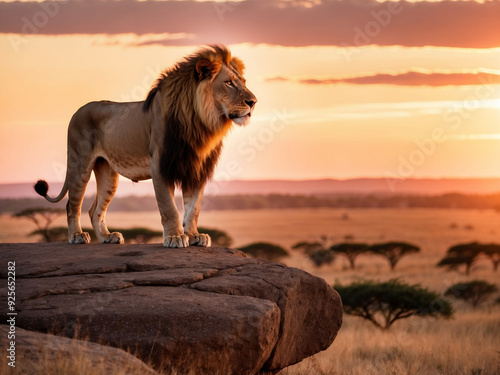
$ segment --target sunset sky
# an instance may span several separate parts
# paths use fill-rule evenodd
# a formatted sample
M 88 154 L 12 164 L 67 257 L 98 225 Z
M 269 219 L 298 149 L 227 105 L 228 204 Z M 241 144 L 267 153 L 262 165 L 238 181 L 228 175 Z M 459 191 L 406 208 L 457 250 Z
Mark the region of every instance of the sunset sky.
M 376 177 L 399 178 L 438 177 L 500 177 L 500 1 L 468 1 L 280 0 L 249 0 L 237 2 L 181 1 L 92 0 L 57 2 L 0 2 L 0 133 L 1 183 L 31 182 L 41 177 L 49 181 L 63 181 L 66 162 L 66 129 L 72 114 L 82 105 L 92 100 L 141 101 L 161 71 L 204 44 L 224 43 L 246 63 L 247 85 L 259 99 L 252 122 L 245 128 L 235 127 L 227 137 L 216 175 L 220 179 L 298 179 Z

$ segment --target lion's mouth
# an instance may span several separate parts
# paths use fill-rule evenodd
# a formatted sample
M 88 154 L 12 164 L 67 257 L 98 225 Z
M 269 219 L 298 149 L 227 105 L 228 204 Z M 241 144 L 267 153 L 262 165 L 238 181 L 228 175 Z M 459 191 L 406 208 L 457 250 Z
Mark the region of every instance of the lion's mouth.
M 243 114 L 235 113 L 229 114 L 229 119 L 233 120 L 241 118 L 246 118 L 246 117 L 250 118 L 251 116 L 251 112 L 248 112 L 248 113 L 241 115 Z

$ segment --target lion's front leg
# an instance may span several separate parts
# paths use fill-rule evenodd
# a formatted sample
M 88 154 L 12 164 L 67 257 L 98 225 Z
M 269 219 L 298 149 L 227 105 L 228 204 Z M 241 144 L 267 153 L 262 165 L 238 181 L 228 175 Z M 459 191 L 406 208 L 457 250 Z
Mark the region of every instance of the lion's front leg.
M 182 248 L 190 246 L 188 236 L 184 234 L 179 215 L 175 202 L 173 185 L 169 186 L 159 174 L 154 174 L 154 168 L 152 168 L 152 175 L 154 188 L 163 227 L 163 246 L 171 248 Z
M 201 188 L 189 189 L 183 188 L 183 194 L 184 208 L 185 212 L 183 221 L 184 233 L 188 235 L 190 245 L 207 247 L 211 247 L 211 237 L 207 234 L 202 234 L 198 233 L 197 225 L 203 192 L 203 185 Z

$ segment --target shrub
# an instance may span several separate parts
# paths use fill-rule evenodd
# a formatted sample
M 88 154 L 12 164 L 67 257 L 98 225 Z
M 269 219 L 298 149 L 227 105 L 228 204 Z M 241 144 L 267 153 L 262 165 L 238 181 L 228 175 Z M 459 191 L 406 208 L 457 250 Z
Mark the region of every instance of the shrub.
M 291 247 L 293 249 L 302 249 L 303 251 L 314 264 L 317 268 L 325 264 L 330 264 L 334 261 L 335 257 L 331 250 L 327 245 L 328 241 L 328 236 L 321 236 L 320 241 L 308 242 L 299 242 Z
M 471 304 L 475 308 L 480 304 L 484 302 L 494 293 L 498 290 L 495 284 L 491 284 L 485 281 L 479 280 L 476 280 L 468 282 L 462 283 L 457 283 L 448 288 L 445 293 L 445 296 L 452 297 L 459 299 Z
M 238 248 L 238 249 L 254 257 L 264 259 L 275 261 L 287 256 L 289 256 L 288 252 L 283 248 L 281 246 L 270 243 L 262 242 L 254 243 Z

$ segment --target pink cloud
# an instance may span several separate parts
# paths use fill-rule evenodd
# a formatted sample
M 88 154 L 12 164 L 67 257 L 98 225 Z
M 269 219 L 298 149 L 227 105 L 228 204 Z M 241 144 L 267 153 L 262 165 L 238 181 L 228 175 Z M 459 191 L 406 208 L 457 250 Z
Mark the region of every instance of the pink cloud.
M 374 0 L 325 0 L 318 2 L 310 2 L 305 7 L 303 2 L 258 0 L 249 0 L 233 3 L 182 1 L 137 1 L 133 0 L 111 1 L 90 0 L 65 2 L 18 2 L 0 3 L 0 33 L 41 34 L 51 35 L 70 34 L 109 34 L 128 33 L 143 34 L 184 33 L 194 37 L 188 38 L 143 41 L 139 44 L 192 45 L 211 43 L 263 43 L 287 46 L 326 45 L 345 46 L 359 46 L 369 44 L 415 46 L 440 46 L 474 48 L 485 48 L 500 47 L 500 0 L 493 0 L 480 3 L 474 1 L 408 2 L 378 2 Z
M 388 74 L 383 73 L 370 75 L 336 78 L 301 78 L 273 77 L 268 79 L 268 81 L 291 81 L 311 85 L 317 85 L 338 84 L 342 83 L 351 84 L 375 84 L 392 85 L 415 86 L 428 86 L 471 85 L 500 84 L 500 75 L 498 74 L 484 72 L 466 73 L 461 73 L 451 72 L 447 73 L 435 72 L 423 72 L 410 71 L 402 73 Z

